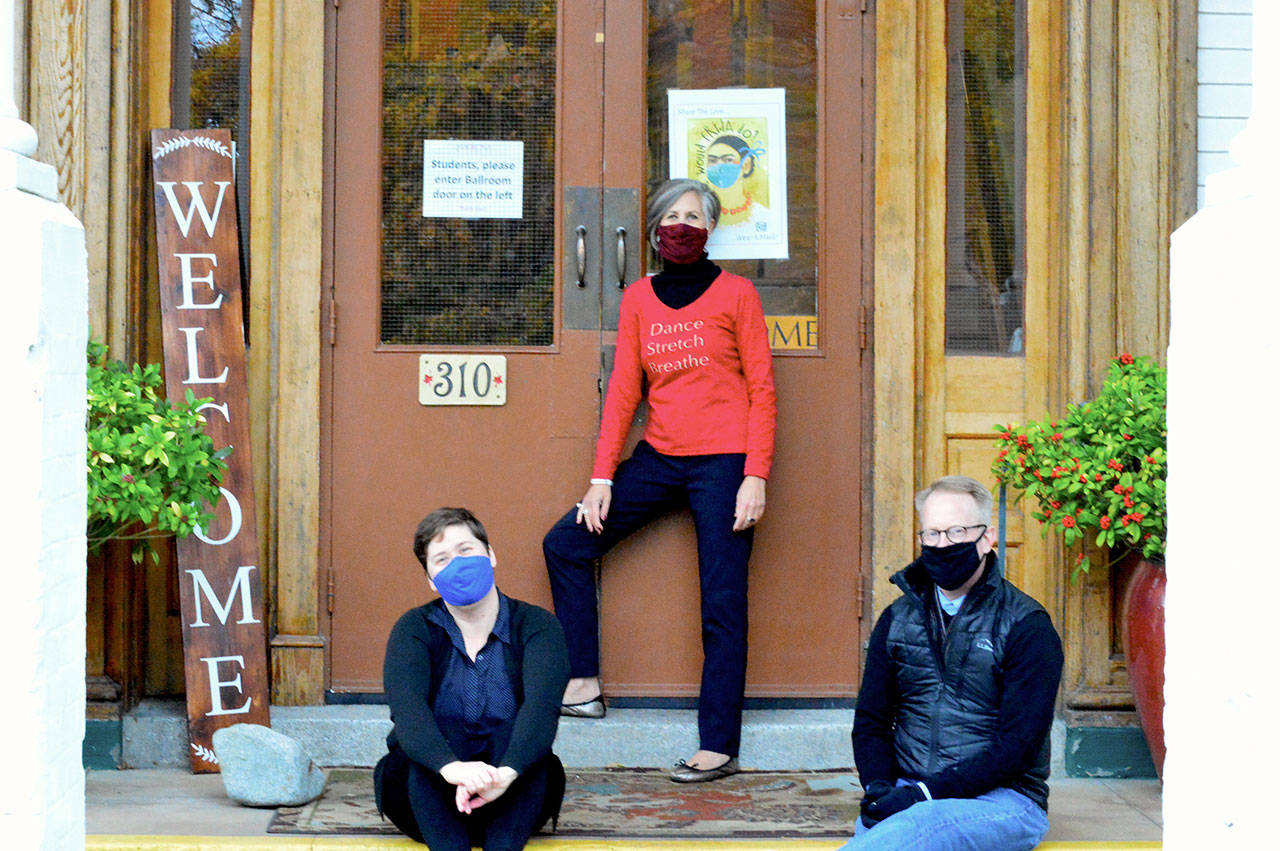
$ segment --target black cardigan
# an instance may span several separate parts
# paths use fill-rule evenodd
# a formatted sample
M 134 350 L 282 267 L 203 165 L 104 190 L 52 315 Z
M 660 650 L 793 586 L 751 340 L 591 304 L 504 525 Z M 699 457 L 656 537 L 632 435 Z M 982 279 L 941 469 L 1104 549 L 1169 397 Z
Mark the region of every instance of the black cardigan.
M 388 641 L 384 665 L 384 687 L 394 727 L 387 740 L 388 748 L 400 747 L 411 760 L 436 772 L 458 758 L 449 742 L 466 739 L 460 724 L 443 719 L 438 723 L 433 711 L 436 693 L 450 654 L 455 651 L 446 630 L 428 619 L 430 610 L 445 605 L 439 599 L 404 613 L 393 628 Z M 506 660 L 518 708 L 514 720 L 494 737 L 494 766 L 509 766 L 521 774 L 549 752 L 556 733 L 560 706 L 569 672 L 566 644 L 558 619 L 540 607 L 508 597 L 511 645 Z

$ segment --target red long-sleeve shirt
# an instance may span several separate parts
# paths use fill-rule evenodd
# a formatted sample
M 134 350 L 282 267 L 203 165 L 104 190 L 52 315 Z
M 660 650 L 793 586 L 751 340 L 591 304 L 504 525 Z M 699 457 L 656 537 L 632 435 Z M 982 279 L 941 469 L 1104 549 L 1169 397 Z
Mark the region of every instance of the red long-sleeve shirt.
M 656 297 L 649 276 L 628 287 L 621 302 L 615 361 L 606 396 L 592 476 L 612 479 L 636 408 L 647 389 L 650 412 L 644 438 L 658 453 L 679 456 L 725 453 L 746 453 L 744 474 L 768 478 L 774 451 L 776 404 L 771 354 L 760 298 L 750 280 L 723 270 L 700 297 L 685 307 L 673 310 Z

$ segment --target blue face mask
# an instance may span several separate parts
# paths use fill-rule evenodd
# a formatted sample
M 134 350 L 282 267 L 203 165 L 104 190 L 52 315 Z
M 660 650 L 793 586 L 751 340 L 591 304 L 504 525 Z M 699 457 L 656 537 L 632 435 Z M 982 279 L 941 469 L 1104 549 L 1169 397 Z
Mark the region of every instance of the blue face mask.
M 469 606 L 481 600 L 494 585 L 493 565 L 488 555 L 456 556 L 432 580 L 437 590 L 446 603 L 455 606 Z
M 707 167 L 707 178 L 713 185 L 723 188 L 731 187 L 738 179 L 742 168 L 741 163 L 721 162 Z

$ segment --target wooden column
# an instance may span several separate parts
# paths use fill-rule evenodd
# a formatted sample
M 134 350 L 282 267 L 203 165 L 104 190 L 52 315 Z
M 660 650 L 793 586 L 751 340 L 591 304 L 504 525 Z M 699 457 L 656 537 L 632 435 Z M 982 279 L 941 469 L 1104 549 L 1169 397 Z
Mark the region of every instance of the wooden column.
M 321 0 L 269 0 L 255 3 L 252 68 L 250 251 L 252 257 L 250 319 L 251 384 L 254 453 L 266 459 L 257 481 L 262 516 L 268 519 L 263 557 L 272 577 L 274 633 L 270 643 L 273 704 L 322 704 L 325 681 L 325 645 L 319 567 L 320 473 L 320 327 L 324 134 L 326 3 Z
M 910 0 L 885 0 L 877 5 L 876 111 L 874 513 L 870 616 L 874 616 L 898 595 L 887 577 L 913 557 L 911 493 L 942 474 L 983 470 L 984 431 L 997 421 L 965 388 L 987 384 L 983 397 L 1001 417 L 1040 418 L 1096 393 L 1110 357 L 1123 350 L 1162 357 L 1168 341 L 1168 234 L 1194 210 L 1195 14 L 1172 0 L 1109 1 L 1027 0 L 1025 353 L 1017 369 L 1006 359 L 945 356 L 946 63 L 945 4 Z M 1128 704 L 1127 682 L 1111 638 L 1116 583 L 1106 570 L 1097 570 L 1077 586 L 1071 585 L 1061 546 L 1015 509 L 1008 525 L 1019 555 L 1015 579 L 1049 608 L 1066 639 L 1068 660 L 1064 691 L 1068 708 L 1122 708 Z
M 868 616 L 873 617 L 898 595 L 888 577 L 913 556 L 912 532 L 915 525 L 910 506 L 919 474 L 915 396 L 918 390 L 916 314 L 917 293 L 924 270 L 921 246 L 925 224 L 917 218 L 926 157 L 939 155 L 927 147 L 926 95 L 921 65 L 927 27 L 925 19 L 934 3 L 909 2 L 879 2 L 876 9 L 876 54 L 874 264 L 875 353 L 874 358 L 874 409 L 872 569 Z M 945 43 L 933 47 L 942 50 L 945 69 Z
M 1195 16 L 1171 0 L 1102 3 L 1066 0 L 1068 62 L 1061 86 L 1067 95 L 1063 166 L 1057 173 L 1063 221 L 1058 230 L 1067 271 L 1056 284 L 1059 377 L 1049 383 L 1052 411 L 1096 394 L 1111 357 L 1122 351 L 1164 359 L 1168 341 L 1168 237 L 1194 210 Z M 1063 585 L 1063 625 L 1067 659 L 1063 691 L 1068 723 L 1091 727 L 1132 723 L 1131 698 L 1115 627 L 1123 575 L 1097 567 L 1077 585 Z M 1066 577 L 1059 556 L 1058 575 Z

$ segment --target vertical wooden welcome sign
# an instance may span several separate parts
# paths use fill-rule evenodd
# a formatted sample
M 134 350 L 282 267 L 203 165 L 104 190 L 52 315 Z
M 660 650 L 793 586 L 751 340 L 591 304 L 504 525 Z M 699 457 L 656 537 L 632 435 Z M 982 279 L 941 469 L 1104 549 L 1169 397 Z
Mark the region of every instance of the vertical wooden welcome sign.
M 213 528 L 201 529 L 177 543 L 191 764 L 195 772 L 218 771 L 211 741 L 215 729 L 242 721 L 269 725 L 268 682 L 261 573 L 257 567 L 258 548 L 248 422 L 247 383 L 231 136 L 227 130 L 178 131 L 153 130 L 151 135 L 155 209 L 167 395 L 172 402 L 184 399 L 188 389 L 198 398 L 213 397 L 201 410 L 215 447 L 232 446 Z

